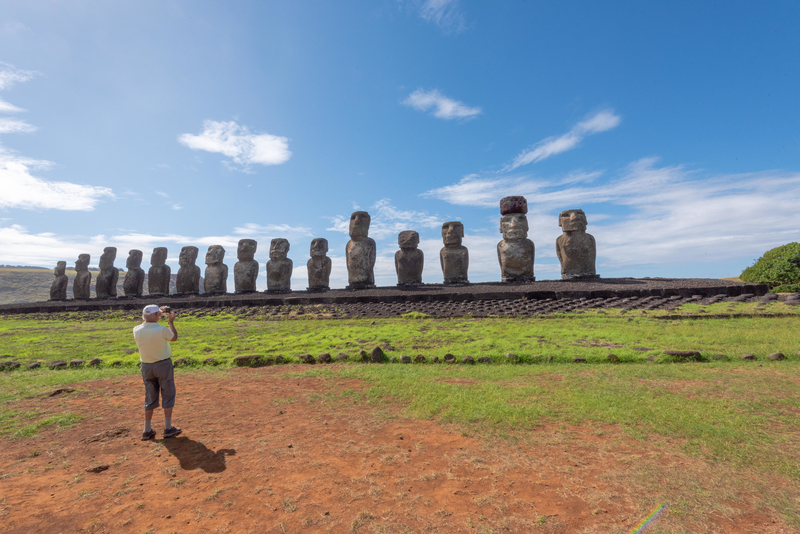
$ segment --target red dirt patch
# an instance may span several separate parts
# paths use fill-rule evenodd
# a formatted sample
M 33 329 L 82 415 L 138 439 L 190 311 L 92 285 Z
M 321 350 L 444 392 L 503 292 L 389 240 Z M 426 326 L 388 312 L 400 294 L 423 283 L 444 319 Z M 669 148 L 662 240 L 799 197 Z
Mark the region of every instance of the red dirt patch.
M 116 532 L 192 533 L 219 532 L 501 532 L 628 533 L 646 514 L 652 502 L 607 473 L 624 470 L 633 462 L 643 463 L 652 446 L 624 438 L 612 428 L 586 428 L 547 424 L 531 432 L 542 439 L 534 445 L 498 440 L 489 443 L 468 437 L 433 421 L 383 418 L 358 395 L 363 385 L 355 380 L 285 376 L 286 371 L 302 371 L 299 366 L 239 370 L 213 375 L 177 374 L 179 396 L 173 421 L 185 431 L 176 439 L 140 442 L 142 387 L 136 376 L 79 384 L 79 393 L 26 400 L 13 408 L 85 414 L 86 418 L 74 428 L 43 433 L 31 439 L 4 442 L 0 455 L 0 530 L 7 533 Z M 789 532 L 773 518 L 740 502 L 733 519 L 718 516 L 709 532 Z M 657 464 L 679 465 L 680 456 L 659 454 Z M 161 410 L 153 420 L 161 437 Z M 110 468 L 95 474 L 84 470 L 104 465 Z

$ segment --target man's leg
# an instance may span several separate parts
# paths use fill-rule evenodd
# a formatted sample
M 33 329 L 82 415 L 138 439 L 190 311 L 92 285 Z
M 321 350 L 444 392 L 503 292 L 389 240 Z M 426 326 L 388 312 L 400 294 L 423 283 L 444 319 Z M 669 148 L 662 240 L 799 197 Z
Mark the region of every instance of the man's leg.
M 150 411 L 145 411 L 145 421 L 144 432 L 147 433 L 151 431 L 152 429 L 152 419 L 154 411 L 155 410 L 148 410 Z
M 161 389 L 162 401 L 162 406 L 164 409 L 165 423 L 164 438 L 175 437 L 181 433 L 181 429 L 172 425 L 171 419 L 173 408 L 175 403 L 176 391 L 174 380 L 174 370 L 171 358 L 161 363 L 160 361 L 159 374 L 159 384 Z
M 164 410 L 165 422 L 165 429 L 168 429 L 172 427 L 171 420 L 172 412 L 173 408 L 165 408 Z
M 152 373 L 152 364 L 143 363 L 141 371 L 145 389 L 145 419 L 144 430 L 142 436 L 142 440 L 147 440 L 155 438 L 155 432 L 152 428 L 151 423 L 154 409 L 159 406 L 159 385 L 157 380 Z

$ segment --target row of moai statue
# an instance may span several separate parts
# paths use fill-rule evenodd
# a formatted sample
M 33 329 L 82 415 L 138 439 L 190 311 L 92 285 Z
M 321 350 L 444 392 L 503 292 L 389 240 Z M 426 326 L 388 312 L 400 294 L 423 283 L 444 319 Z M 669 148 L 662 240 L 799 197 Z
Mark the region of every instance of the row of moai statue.
M 500 201 L 501 217 L 500 228 L 503 238 L 496 246 L 503 282 L 534 282 L 535 245 L 528 237 L 527 200 L 520 196 L 509 196 Z M 587 219 L 582 209 L 572 209 L 561 212 L 558 223 L 563 232 L 556 242 L 556 250 L 561 266 L 562 279 L 569 280 L 598 278 L 595 269 L 596 245 L 593 236 L 586 233 Z M 349 229 L 350 241 L 346 244 L 347 289 L 367 289 L 375 287 L 374 268 L 376 257 L 376 243 L 368 235 L 371 218 L 367 212 L 357 211 L 351 215 Z M 469 251 L 463 244 L 464 226 L 459 220 L 442 224 L 443 247 L 440 252 L 440 264 L 445 285 L 468 285 Z M 399 287 L 413 287 L 422 284 L 424 253 L 418 249 L 419 235 L 415 230 L 401 231 L 398 238 L 399 249 L 394 256 Z M 278 293 L 291 291 L 292 260 L 287 257 L 290 245 L 287 239 L 278 238 L 271 241 L 269 260 L 266 266 L 267 292 Z M 255 292 L 260 263 L 254 259 L 258 243 L 251 239 L 241 239 L 236 252 L 239 261 L 234 265 L 235 293 Z M 332 261 L 327 257 L 328 243 L 325 238 L 316 238 L 310 244 L 310 258 L 307 263 L 309 292 L 328 290 Z M 223 262 L 226 249 L 219 245 L 211 245 L 205 259 L 204 292 L 210 295 L 227 293 L 228 267 Z M 199 250 L 192 245 L 181 249 L 175 293 L 189 295 L 199 293 L 200 268 L 195 264 Z M 114 266 L 117 251 L 116 247 L 107 247 L 101 255 L 95 289 L 96 298 L 115 298 L 119 272 Z M 171 268 L 166 264 L 167 248 L 160 247 L 153 250 L 147 279 L 149 295 L 169 295 Z M 141 266 L 143 255 L 141 250 L 130 250 L 127 262 L 123 290 L 126 297 L 142 295 L 145 274 Z M 91 274 L 88 270 L 90 255 L 81 254 L 75 264 L 76 275 L 73 284 L 74 299 L 90 299 Z M 55 270 L 55 279 L 51 287 L 51 300 L 65 300 L 67 292 L 66 262 L 60 260 Z

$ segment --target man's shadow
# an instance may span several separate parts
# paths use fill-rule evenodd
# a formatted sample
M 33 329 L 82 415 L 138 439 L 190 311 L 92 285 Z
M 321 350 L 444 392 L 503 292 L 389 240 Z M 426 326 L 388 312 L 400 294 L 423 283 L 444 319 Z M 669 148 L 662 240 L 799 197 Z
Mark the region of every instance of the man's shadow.
M 162 443 L 168 451 L 178 459 L 180 463 L 180 467 L 184 470 L 202 469 L 205 473 L 218 473 L 226 470 L 226 455 L 231 456 L 236 454 L 235 449 L 221 449 L 215 452 L 207 448 L 203 443 L 195 441 L 187 437 L 177 437 L 162 440 Z

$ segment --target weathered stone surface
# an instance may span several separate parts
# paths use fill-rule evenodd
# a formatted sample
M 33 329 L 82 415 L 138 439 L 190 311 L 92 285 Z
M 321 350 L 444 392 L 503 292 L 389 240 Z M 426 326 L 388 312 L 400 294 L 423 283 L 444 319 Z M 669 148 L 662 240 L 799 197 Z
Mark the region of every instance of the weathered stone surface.
M 308 279 L 308 291 L 322 291 L 330 289 L 329 282 L 332 264 L 331 259 L 326 256 L 328 249 L 328 241 L 323 238 L 316 238 L 311 241 L 310 248 L 310 258 L 307 263 Z
M 92 473 L 99 473 L 103 471 L 108 470 L 110 466 L 107 464 L 101 464 L 103 465 L 99 465 L 92 467 L 87 468 L 86 467 L 85 472 Z
M 173 361 L 173 364 L 176 366 L 189 365 L 190 363 L 189 359 L 187 358 L 178 358 Z
M 612 353 L 608 353 L 610 354 L 607 354 L 607 360 L 612 363 L 619 363 L 620 361 L 619 357 Z
M 419 354 L 412 360 L 416 363 L 425 363 L 426 361 L 425 355 Z
M 579 356 L 575 356 L 577 357 L 573 357 L 572 361 L 575 363 L 585 363 L 587 362 L 586 358 Z
M 393 357 L 390 358 L 390 362 L 393 363 L 397 363 L 397 358 L 393 356 Z
M 412 361 L 411 357 L 406 355 L 403 355 L 401 358 L 401 362 L 404 363 L 411 363 Z
M 29 369 L 35 369 L 41 367 L 41 363 L 39 362 L 32 362 L 27 365 L 28 370 Z
M 740 358 L 744 360 L 755 360 L 757 359 L 754 354 L 746 353 L 740 355 Z
M 381 347 L 377 347 L 373 348 L 370 354 L 370 361 L 373 363 L 381 363 L 386 357 Z
M 211 295 L 218 294 L 223 294 L 227 292 L 228 267 L 223 262 L 225 253 L 225 249 L 220 245 L 213 245 L 208 248 L 205 260 L 207 266 L 204 275 L 204 292 Z
M 462 364 L 471 364 L 469 365 L 475 364 L 475 359 L 470 356 L 464 356 L 461 361 Z
M 116 361 L 114 361 L 109 365 L 113 367 L 117 367 L 122 366 L 123 362 L 118 360 Z
M 310 364 L 314 364 L 316 363 L 316 359 L 310 354 L 300 354 L 302 355 L 298 355 L 298 357 L 303 363 Z
M 179 256 L 179 268 L 176 279 L 176 292 L 179 294 L 195 294 L 199 293 L 199 286 L 201 275 L 201 268 L 195 264 L 199 251 L 197 247 L 193 246 L 184 246 Z
M 435 356 L 432 361 L 434 363 L 440 363 L 440 358 L 437 356 Z
M 69 366 L 74 368 L 75 367 L 80 367 L 86 363 L 86 360 L 76 359 L 74 359 L 69 362 Z
M 444 246 L 440 251 L 440 263 L 443 273 L 444 285 L 459 285 L 468 284 L 469 253 L 467 247 L 463 246 L 462 242 L 464 235 L 464 227 L 462 223 L 458 221 L 443 222 L 442 229 L 442 235 Z
M 346 361 L 349 359 L 349 355 L 345 353 L 341 352 L 337 354 L 336 359 L 337 361 L 341 362 Z
M 773 361 L 777 361 L 784 360 L 786 356 L 782 353 L 778 352 L 779 353 L 773 353 L 768 355 L 768 358 Z
M 481 357 L 477 358 L 477 362 L 481 363 L 485 363 L 490 364 L 494 362 L 494 361 L 491 357 L 485 356 L 483 357 Z
M 501 199 L 500 204 L 501 215 L 517 213 L 525 215 L 528 211 L 526 198 L 523 196 L 508 196 Z
M 511 353 L 507 353 L 506 352 L 505 357 L 507 361 L 515 363 L 516 362 L 520 359 L 519 358 L 516 354 Z
M 522 211 L 514 211 L 502 215 L 500 229 L 504 239 L 498 243 L 497 248 L 498 260 L 500 265 L 503 282 L 519 282 L 534 281 L 534 266 L 535 250 L 534 243 L 527 238 L 528 224 L 527 218 Z M 508 201 L 507 205 L 513 205 L 517 206 L 521 204 L 520 200 Z M 507 198 L 515 199 L 524 197 L 505 197 L 501 202 L 501 210 Z
M 317 357 L 317 361 L 320 363 L 326 363 L 324 364 L 330 363 L 332 362 L 332 358 L 330 354 L 328 353 L 322 353 Z
M 148 271 L 147 281 L 148 285 L 148 293 L 151 295 L 165 295 L 169 294 L 170 286 L 171 268 L 165 264 L 168 256 L 168 249 L 165 247 L 158 247 L 153 249 L 150 262 L 151 266 Z M 199 267 L 198 269 L 198 282 L 199 280 Z M 195 253 L 195 259 L 197 254 Z
M 359 356 L 362 362 L 369 362 L 370 360 L 370 354 L 365 351 L 366 350 L 362 350 L 359 352 Z
M 419 235 L 416 231 L 410 230 L 399 232 L 398 239 L 398 243 L 400 250 L 395 253 L 395 264 L 398 281 L 398 286 L 415 286 L 422 283 L 422 275 L 424 264 L 424 255 L 422 251 L 418 249 L 419 241 Z
M 281 355 L 277 355 L 275 358 L 275 363 L 278 364 L 282 364 L 286 362 L 286 359 Z
M 252 239 L 242 239 L 238 242 L 237 253 L 238 260 L 234 266 L 235 293 L 250 293 L 257 291 L 257 279 L 259 271 L 259 263 L 254 258 L 257 248 L 257 242 Z
M 371 219 L 369 214 L 364 211 L 356 211 L 351 214 L 349 232 L 351 238 L 346 247 L 346 262 L 348 274 L 348 289 L 367 289 L 375 287 L 374 276 L 374 266 L 376 259 L 376 245 L 374 240 L 368 237 L 369 226 Z
M 117 285 L 119 274 L 119 270 L 113 265 L 116 258 L 117 251 L 116 247 L 106 247 L 100 258 L 99 265 L 100 271 L 96 279 L 95 290 L 97 298 L 112 298 L 117 296 Z
M 456 360 L 455 356 L 453 354 L 447 353 L 444 357 L 444 361 L 448 363 L 454 363 Z
M 102 364 L 102 360 L 99 358 L 92 358 L 89 362 L 89 366 L 98 366 Z
M 671 356 L 682 359 L 691 360 L 701 360 L 701 353 L 697 351 L 671 350 L 668 350 L 663 352 L 663 354 Z
M 0 365 L 6 370 L 10 370 L 19 368 L 22 365 L 18 362 L 10 361 L 6 362 L 4 362 Z
M 76 274 L 73 283 L 73 295 L 74 299 L 82 300 L 86 300 L 90 298 L 91 278 L 91 274 L 88 270 L 88 266 L 90 261 L 90 254 L 80 254 L 75 263 L 75 268 Z
M 587 221 L 584 211 L 578 209 L 564 210 L 559 216 L 559 225 L 562 229 L 563 234 L 556 239 L 556 250 L 561 266 L 561 276 L 563 280 L 573 280 L 598 278 L 595 268 L 596 250 L 596 243 L 594 237 L 586 233 Z
M 65 273 L 66 265 L 66 261 L 58 261 L 56 268 L 54 270 L 54 279 L 51 285 L 50 292 L 50 300 L 66 300 L 67 294 L 68 278 Z
M 291 277 L 293 269 L 293 261 L 287 257 L 290 246 L 289 241 L 282 238 L 276 238 L 271 241 L 270 252 L 270 259 L 267 263 L 266 269 L 267 281 L 267 288 L 268 292 L 287 292 L 291 290 Z
M 143 286 L 145 277 L 145 273 L 141 266 L 143 255 L 142 251 L 133 249 L 129 251 L 129 255 L 126 261 L 126 274 L 123 283 L 123 291 L 126 296 L 133 296 L 137 297 L 143 295 Z
M 204 359 L 202 363 L 206 365 L 216 365 L 216 360 L 214 357 L 210 357 L 205 359 Z
M 261 361 L 263 355 L 247 355 L 243 356 L 238 356 L 233 359 L 234 364 L 238 366 L 257 366 Z

